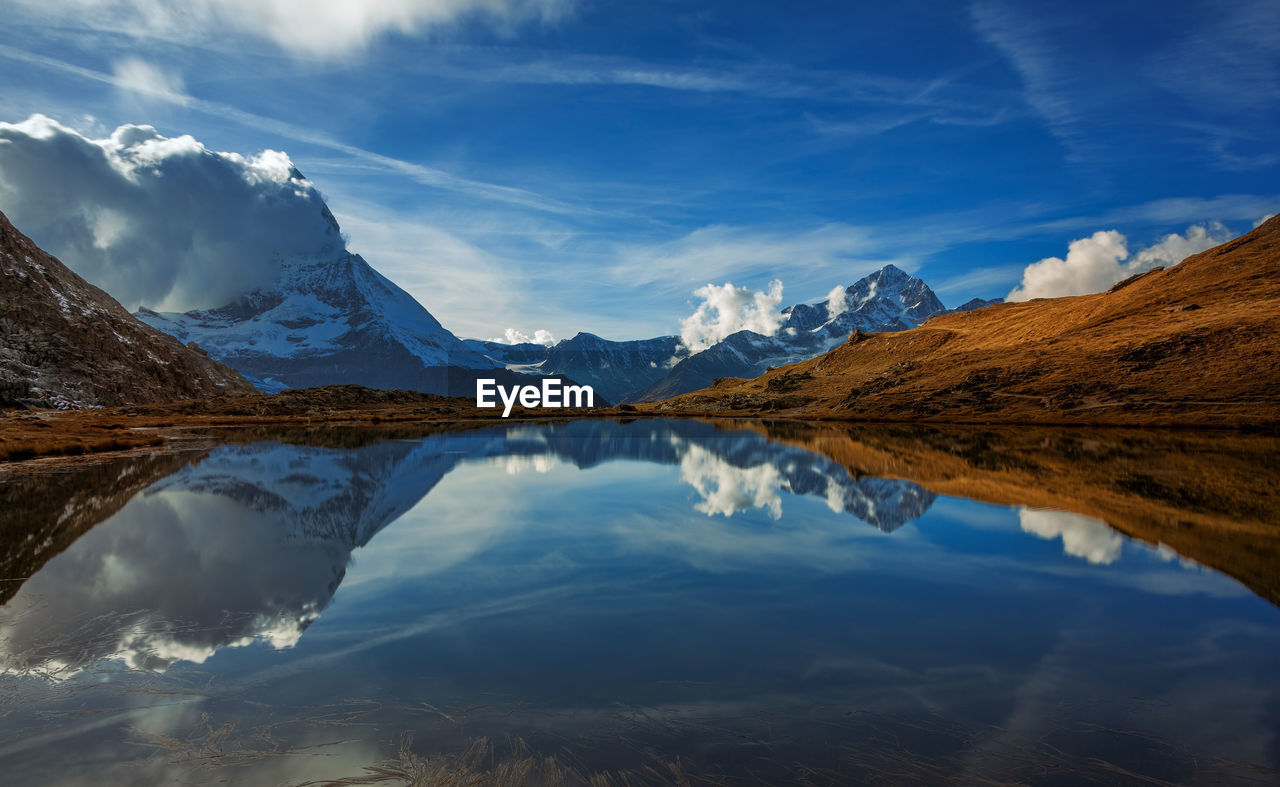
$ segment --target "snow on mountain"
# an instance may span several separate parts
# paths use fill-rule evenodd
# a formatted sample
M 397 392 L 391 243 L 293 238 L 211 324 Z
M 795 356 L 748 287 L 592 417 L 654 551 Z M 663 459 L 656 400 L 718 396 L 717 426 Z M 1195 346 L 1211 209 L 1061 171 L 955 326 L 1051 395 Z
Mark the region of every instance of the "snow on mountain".
M 845 309 L 833 315 L 828 302 L 794 305 L 783 310 L 784 320 L 777 334 L 768 336 L 748 331 L 735 333 L 708 349 L 683 359 L 658 381 L 629 395 L 631 401 L 659 400 L 707 387 L 720 377 L 755 377 L 770 368 L 818 356 L 843 342 L 856 330 L 871 333 L 903 331 L 915 327 L 946 308 L 925 282 L 906 273 L 893 265 L 888 265 L 845 289 Z
M 832 316 L 828 302 L 794 305 L 783 310 L 784 320 L 778 333 L 772 337 L 746 330 L 734 333 L 702 352 L 691 354 L 676 335 L 631 341 L 612 341 L 584 332 L 550 347 L 536 344 L 505 344 L 465 339 L 468 348 L 486 355 L 492 362 L 518 372 L 562 375 L 591 386 L 610 402 L 644 401 L 661 399 L 706 387 L 720 376 L 754 377 L 768 368 L 813 358 L 844 342 L 853 331 L 880 332 L 908 330 L 946 309 L 926 283 L 890 264 L 845 289 L 845 308 Z
M 503 365 L 518 372 L 518 367 L 532 365 L 536 366 L 545 360 L 548 346 L 537 343 L 523 343 L 508 344 L 498 341 L 463 339 L 463 344 L 468 348 L 489 358 L 493 363 Z
M 689 354 L 676 335 L 641 340 L 613 341 L 582 331 L 572 338 L 561 341 L 550 347 L 534 343 L 505 344 L 497 342 L 466 339 L 464 344 L 513 372 L 554 376 L 570 379 L 579 384 L 591 385 L 598 396 L 611 403 L 621 402 L 636 391 L 661 379 L 675 363 Z
M 214 358 L 241 372 L 263 390 L 271 391 L 337 383 L 354 383 L 377 388 L 400 388 L 435 393 L 457 392 L 458 369 L 492 369 L 502 365 L 463 343 L 443 326 L 413 297 L 373 269 L 364 259 L 338 244 L 322 258 L 284 260 L 274 283 L 215 309 L 177 313 L 159 313 L 145 308 L 136 313 L 142 321 L 185 342 L 194 342 Z M 338 226 L 326 212 L 336 234 Z

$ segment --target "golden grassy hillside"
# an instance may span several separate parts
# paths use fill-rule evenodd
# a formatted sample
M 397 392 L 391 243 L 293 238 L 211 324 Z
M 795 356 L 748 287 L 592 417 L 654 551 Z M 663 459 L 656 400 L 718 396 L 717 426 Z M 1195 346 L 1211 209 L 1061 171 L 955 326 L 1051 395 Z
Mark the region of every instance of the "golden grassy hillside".
M 1280 425 L 1280 217 L 1275 217 L 1238 239 L 1191 257 L 1175 267 L 1139 275 L 1099 294 L 1004 304 L 935 318 L 913 330 L 884 334 L 854 334 L 846 343 L 818 358 L 775 369 L 753 380 L 723 379 L 706 389 L 641 408 L 650 411 L 689 414 L 766 414 L 844 419 L 1063 424 L 1107 424 L 1268 428 Z

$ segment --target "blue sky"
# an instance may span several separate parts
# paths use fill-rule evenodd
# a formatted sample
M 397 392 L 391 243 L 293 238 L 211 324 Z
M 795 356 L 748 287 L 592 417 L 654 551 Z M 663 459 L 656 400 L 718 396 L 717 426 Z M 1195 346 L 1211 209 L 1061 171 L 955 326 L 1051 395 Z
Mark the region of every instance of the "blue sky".
M 251 154 L 282 149 L 326 196 L 356 252 L 415 295 L 455 334 L 484 337 L 543 329 L 563 338 L 583 329 L 616 339 L 676 333 L 700 286 L 728 281 L 757 290 L 781 280 L 785 302 L 814 301 L 890 261 L 926 279 L 948 305 L 1009 293 L 1029 263 L 1066 254 L 1068 243 L 1101 231 L 1118 230 L 1135 251 L 1197 223 L 1237 235 L 1280 206 L 1280 5 L 1273 2 L 1043 3 L 663 1 L 632 3 L 574 0 L 393 0 L 371 5 L 270 0 L 199 0 L 178 4 L 125 0 L 11 1 L 0 36 L 0 121 L 17 122 L 39 111 L 91 137 L 105 137 L 120 123 L 150 123 L 166 136 L 190 134 L 211 149 Z

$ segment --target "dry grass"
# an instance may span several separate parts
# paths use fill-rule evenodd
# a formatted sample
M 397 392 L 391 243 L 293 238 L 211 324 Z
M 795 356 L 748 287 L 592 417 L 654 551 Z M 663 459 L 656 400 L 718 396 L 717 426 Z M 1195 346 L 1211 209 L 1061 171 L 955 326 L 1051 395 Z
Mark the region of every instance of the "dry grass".
M 1280 427 L 1280 220 L 1279 216 L 1241 238 L 1106 293 L 999 305 L 974 311 L 940 316 L 913 330 L 875 335 L 860 334 L 821 357 L 775 369 L 753 380 L 724 379 L 709 388 L 640 409 L 659 413 L 739 415 L 773 414 L 796 417 L 876 421 L 929 421 L 959 423 L 1091 424 L 1193 427 Z
M 410 787 L 467 787 L 483 785 L 487 787 L 637 787 L 653 785 L 676 785 L 687 787 L 694 783 L 678 761 L 642 765 L 635 770 L 587 771 L 565 764 L 555 757 L 535 753 L 519 740 L 514 742 L 511 753 L 499 755 L 491 741 L 486 738 L 477 738 L 462 752 L 424 756 L 414 752 L 412 735 L 404 735 L 397 755 L 379 764 L 365 767 L 363 774 L 323 781 L 304 782 L 296 787 L 344 787 L 348 785 L 395 784 Z
M 269 435 L 259 439 L 275 439 L 277 435 L 311 429 L 314 439 L 323 441 L 325 432 L 337 441 L 333 447 L 345 447 L 342 439 L 368 441 L 380 431 L 383 438 L 424 436 L 447 426 L 452 428 L 524 420 L 546 421 L 566 418 L 616 416 L 622 411 L 609 408 L 585 410 L 529 410 L 516 407 L 510 419 L 501 419 L 499 411 L 477 409 L 471 399 L 446 397 L 407 391 L 368 389 L 350 384 L 284 392 L 274 395 L 227 396 L 205 399 L 94 410 L 60 411 L 12 411 L 0 414 L 0 462 L 59 456 L 71 456 L 158 446 L 173 437 L 218 433 Z M 371 430 L 357 437 L 355 429 Z M 345 430 L 344 438 L 336 430 Z

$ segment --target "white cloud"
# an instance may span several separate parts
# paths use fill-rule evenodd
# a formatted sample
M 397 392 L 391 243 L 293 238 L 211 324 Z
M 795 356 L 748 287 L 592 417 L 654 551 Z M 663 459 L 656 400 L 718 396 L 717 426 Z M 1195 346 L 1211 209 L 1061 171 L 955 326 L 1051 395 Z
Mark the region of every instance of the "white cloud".
M 1075 240 L 1070 243 L 1066 258 L 1049 257 L 1028 265 L 1024 271 L 1021 284 L 1007 295 L 1007 300 L 1018 301 L 1039 297 L 1053 297 L 1084 294 L 1105 289 L 1125 277 L 1125 267 L 1121 262 L 1128 257 L 1125 238 L 1119 231 L 1098 231 L 1088 238 Z
M 1253 225 L 1255 229 L 1272 218 L 1274 218 L 1276 214 L 1274 213 L 1268 213 L 1259 218 Z
M 780 519 L 782 512 L 780 490 L 786 488 L 786 483 L 775 466 L 767 463 L 747 468 L 736 467 L 700 446 L 690 444 L 680 461 L 681 479 L 695 488 L 702 500 L 693 507 L 708 516 L 721 515 L 729 517 L 736 513 L 762 507 L 774 519 Z
M 556 343 L 556 339 L 549 331 L 540 329 L 535 331 L 532 337 L 514 328 L 506 328 L 503 337 L 489 339 L 489 341 L 507 344 L 516 344 L 533 343 L 551 346 Z
M 779 310 L 783 288 L 780 281 L 773 280 L 768 291 L 751 291 L 744 287 L 735 287 L 731 282 L 720 285 L 708 284 L 696 290 L 693 294 L 704 300 L 693 313 L 682 322 L 681 341 L 692 353 L 700 352 L 735 332 L 749 330 L 770 336 L 776 333 L 783 318 Z
M 548 473 L 558 465 L 558 458 L 553 455 L 537 455 L 533 456 L 517 455 L 508 455 L 508 456 L 495 459 L 494 461 L 503 465 L 507 475 L 514 476 L 530 470 L 536 473 L 543 474 Z
M 1169 267 L 1177 264 L 1187 257 L 1220 244 L 1227 239 L 1228 233 L 1222 225 L 1215 223 L 1189 227 L 1185 234 L 1171 233 L 1152 245 L 1130 256 L 1125 236 L 1114 230 L 1095 232 L 1092 236 L 1070 242 L 1066 258 L 1049 257 L 1027 266 L 1023 272 L 1022 281 L 1006 298 L 1010 301 L 1021 301 L 1041 297 L 1056 297 L 1087 294 L 1101 291 L 1128 277 L 1160 266 Z
M 209 150 L 188 135 L 168 139 L 149 126 L 122 125 L 107 139 L 91 139 L 46 117 L 38 114 L 19 124 L 0 123 L 0 207 L 19 228 L 85 278 L 103 288 L 131 309 L 141 304 L 170 309 L 220 306 L 249 289 L 272 281 L 280 259 L 295 255 L 319 255 L 343 249 L 343 241 L 326 211 L 322 197 L 312 184 L 298 176 L 286 154 L 269 150 L 252 157 Z
M 837 285 L 827 294 L 826 301 L 829 316 L 833 317 L 845 311 L 849 308 L 849 301 L 847 292 L 845 287 L 841 285 Z
M 200 99 L 185 95 L 153 93 L 154 97 L 171 101 L 206 115 L 308 145 L 323 147 L 356 160 L 369 167 L 400 175 L 426 186 L 447 190 L 479 199 L 500 202 L 555 213 L 583 213 L 586 209 L 567 205 L 524 189 L 465 178 L 443 170 L 388 156 L 341 142 L 311 127 L 292 124 L 262 115 L 244 111 L 228 104 Z M 114 75 L 82 67 L 65 61 L 0 44 L 0 56 L 89 81 L 106 84 L 127 90 L 131 85 Z
M 1198 225 L 1189 227 L 1184 235 L 1170 233 L 1153 245 L 1136 253 L 1128 265 L 1138 268 L 1135 272 L 1161 266 L 1168 267 L 1178 264 L 1188 257 L 1219 245 L 1229 239 L 1230 233 L 1220 223 L 1212 222 L 1206 226 Z
M 224 32 L 265 39 L 296 56 L 319 58 L 347 57 L 367 48 L 388 33 L 411 35 L 476 18 L 504 31 L 524 21 L 551 22 L 570 11 L 574 0 L 186 0 L 181 3 L 165 3 L 154 0 L 74 0 L 53 4 L 40 0 L 17 0 L 29 14 L 49 22 L 183 41 Z
M 1047 540 L 1061 537 L 1065 554 L 1082 558 L 1093 564 L 1109 565 L 1117 561 L 1121 554 L 1124 538 L 1101 521 L 1081 515 L 1058 511 L 1021 508 L 1019 512 L 1020 527 L 1023 531 Z
M 117 85 L 121 88 L 146 98 L 158 98 L 181 105 L 189 105 L 191 98 L 185 94 L 183 81 L 180 75 L 164 71 L 155 65 L 136 57 L 129 57 L 114 63 L 113 75 Z

